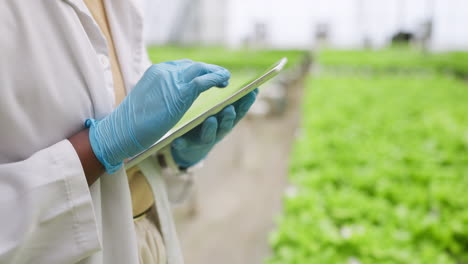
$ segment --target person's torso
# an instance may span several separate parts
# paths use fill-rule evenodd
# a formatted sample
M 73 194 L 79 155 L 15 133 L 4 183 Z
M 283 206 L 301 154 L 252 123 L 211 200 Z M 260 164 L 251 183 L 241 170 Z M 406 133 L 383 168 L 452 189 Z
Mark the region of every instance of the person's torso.
M 0 0 L 0 32 L 2 32 L 0 66 L 0 123 L 2 127 L 0 137 L 0 163 L 10 163 L 26 159 L 34 153 L 69 137 L 84 128 L 84 121 L 88 118 L 102 118 L 112 111 L 115 105 L 113 80 L 108 50 L 105 39 L 82 0 L 51 0 L 47 1 L 25 0 Z M 103 251 L 96 254 L 80 263 L 132 263 L 137 257 L 135 237 L 131 215 L 131 206 L 127 180 L 123 171 L 113 175 L 105 175 L 90 188 L 103 245 Z M 132 0 L 108 0 L 109 23 L 113 28 L 115 46 L 119 59 L 124 86 L 130 89 L 135 85 L 148 65 L 143 43 L 142 18 Z

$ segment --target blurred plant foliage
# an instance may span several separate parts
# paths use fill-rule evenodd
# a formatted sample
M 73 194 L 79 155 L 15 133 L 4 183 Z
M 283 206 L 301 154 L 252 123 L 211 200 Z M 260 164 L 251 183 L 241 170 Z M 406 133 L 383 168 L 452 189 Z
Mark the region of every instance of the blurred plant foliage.
M 381 72 L 424 71 L 428 71 L 434 73 L 450 73 L 460 77 L 468 78 L 468 52 L 456 52 L 427 54 L 405 47 L 393 47 L 385 50 L 373 51 L 367 51 L 353 50 L 348 51 L 326 50 L 320 54 L 319 59 L 321 65 L 332 68 L 345 69 L 366 69 L 372 72 Z
M 299 62 L 304 52 L 299 50 L 258 50 L 248 49 L 236 50 L 219 47 L 189 47 L 167 46 L 153 46 L 148 48 L 150 59 L 155 63 L 188 58 L 195 61 L 200 61 L 208 63 L 220 65 L 232 71 L 262 71 L 283 57 L 288 57 L 289 61 L 287 68 Z
M 325 71 L 315 78 L 309 80 L 304 99 L 302 127 L 293 151 L 290 168 L 290 177 L 293 187 L 286 192 L 284 214 L 280 219 L 278 230 L 271 235 L 271 243 L 275 255 L 266 263 L 329 264 L 345 263 L 350 264 L 418 264 L 437 263 L 468 264 L 468 85 L 463 81 L 442 72 L 460 67 L 465 72 L 468 60 L 460 61 L 468 55 L 437 55 L 448 60 L 436 60 L 436 55 L 426 58 L 409 51 L 390 50 L 379 52 L 360 52 L 325 51 L 320 57 L 320 61 L 327 66 L 376 70 L 371 75 L 367 72 Z M 412 70 L 431 69 L 431 74 L 395 74 L 393 69 Z M 440 68 L 433 65 L 448 65 Z

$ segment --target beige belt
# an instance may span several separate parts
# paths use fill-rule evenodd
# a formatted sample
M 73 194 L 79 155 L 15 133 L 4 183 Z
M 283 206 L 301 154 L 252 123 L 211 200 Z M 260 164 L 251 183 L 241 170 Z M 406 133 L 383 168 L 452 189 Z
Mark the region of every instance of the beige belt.
M 155 202 L 153 193 L 151 188 L 145 177 L 137 166 L 127 171 L 128 179 L 131 193 L 133 213 L 134 220 L 144 215 L 151 209 Z

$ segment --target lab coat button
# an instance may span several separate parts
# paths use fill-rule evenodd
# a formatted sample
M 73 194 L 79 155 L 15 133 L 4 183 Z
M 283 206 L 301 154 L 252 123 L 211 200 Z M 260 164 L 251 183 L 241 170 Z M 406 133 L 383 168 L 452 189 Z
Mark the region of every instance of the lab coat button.
M 99 59 L 101 63 L 101 64 L 104 68 L 108 68 L 110 65 L 109 58 L 105 55 L 99 55 Z

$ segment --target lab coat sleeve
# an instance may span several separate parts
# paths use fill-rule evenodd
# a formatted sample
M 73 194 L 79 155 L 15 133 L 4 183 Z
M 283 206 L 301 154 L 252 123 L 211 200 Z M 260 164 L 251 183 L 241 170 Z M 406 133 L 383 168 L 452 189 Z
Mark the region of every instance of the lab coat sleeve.
M 90 193 L 79 158 L 69 140 L 64 140 L 52 146 L 37 152 L 28 159 L 14 163 L 0 164 L 0 263 L 51 263 L 75 263 L 101 249 L 97 226 Z

